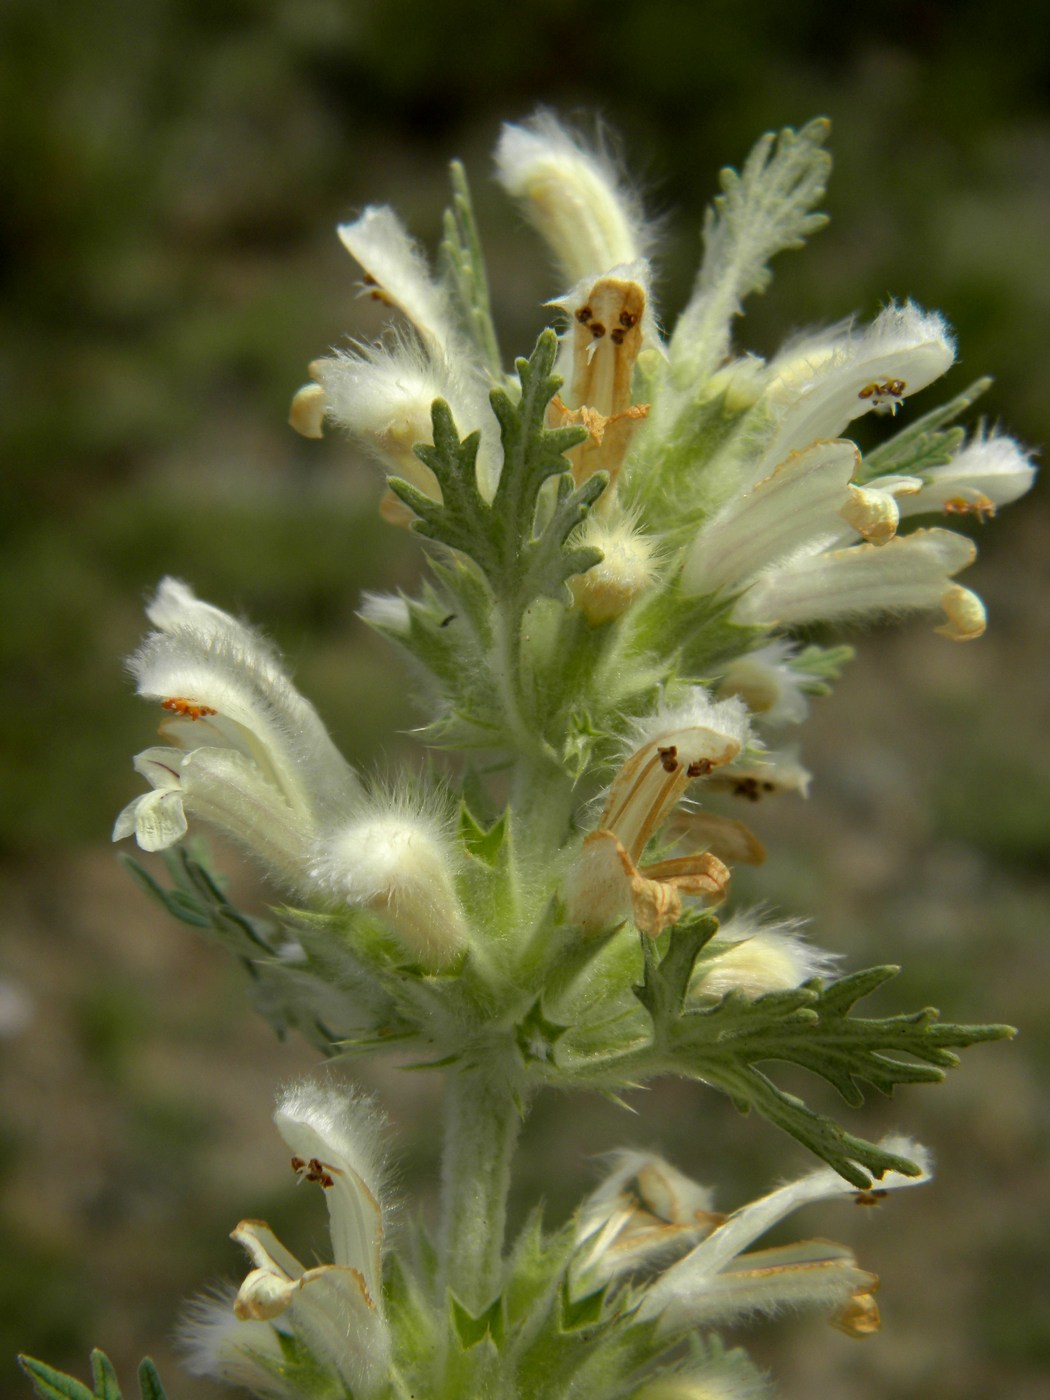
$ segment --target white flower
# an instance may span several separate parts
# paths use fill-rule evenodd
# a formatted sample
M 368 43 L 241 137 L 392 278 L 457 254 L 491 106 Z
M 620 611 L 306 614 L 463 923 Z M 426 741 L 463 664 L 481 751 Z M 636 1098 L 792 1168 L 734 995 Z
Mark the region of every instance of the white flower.
M 818 441 L 788 456 L 775 470 L 733 499 L 703 525 L 687 551 L 682 577 L 684 591 L 696 595 L 740 589 L 757 576 L 795 557 L 818 553 L 834 541 L 842 526 L 841 510 L 848 504 L 851 479 L 859 463 L 859 453 L 851 441 Z
M 346 903 L 379 911 L 413 957 L 430 970 L 440 970 L 452 964 L 467 945 L 467 923 L 455 888 L 452 850 L 441 822 L 427 813 L 395 808 L 388 810 L 374 810 L 328 833 L 318 846 L 312 866 L 313 879 L 318 886 Z
M 379 1125 L 375 1110 L 348 1089 L 305 1080 L 282 1095 L 273 1121 L 293 1154 L 292 1165 L 300 1179 L 322 1186 L 329 1213 L 334 1263 L 305 1268 L 276 1238 L 270 1228 L 260 1221 L 243 1221 L 231 1236 L 246 1249 L 254 1266 L 238 1291 L 232 1310 L 242 1326 L 257 1329 L 260 1323 L 273 1323 L 295 1334 L 325 1369 L 334 1374 L 361 1400 L 380 1394 L 389 1382 L 391 1343 L 383 1306 L 381 1257 L 383 1225 L 380 1191 Z
M 725 1218 L 712 1212 L 712 1193 L 687 1177 L 658 1155 L 625 1150 L 615 1153 L 612 1170 L 599 1187 L 584 1200 L 578 1213 L 574 1239 L 577 1251 L 574 1269 L 575 1290 L 585 1292 L 638 1269 L 651 1269 L 682 1253 Z
M 764 476 L 788 456 L 819 439 L 838 438 L 850 422 L 869 412 L 894 413 L 906 397 L 923 389 L 946 372 L 955 358 L 954 342 L 942 317 L 909 303 L 888 305 L 859 335 L 851 326 L 824 336 L 815 336 L 787 348 L 770 363 L 762 403 L 775 416 L 776 426 L 754 469 L 755 478 Z
M 393 210 L 385 206 L 371 206 L 353 223 L 340 225 L 337 230 L 342 243 L 365 272 L 364 292 L 401 312 L 413 326 L 427 350 L 432 353 L 444 354 L 457 338 L 444 291 L 431 277 L 424 254 L 414 242 Z
M 311 380 L 292 399 L 291 425 L 308 437 L 320 437 L 325 419 L 338 423 L 390 473 L 405 479 L 436 500 L 441 496 L 432 473 L 411 451 L 416 443 L 432 443 L 431 404 L 439 397 L 449 404 L 461 436 L 479 430 L 482 439 L 476 468 L 479 490 L 490 500 L 498 480 L 500 461 L 499 434 L 488 400 L 489 383 L 485 370 L 456 326 L 444 289 L 431 275 L 424 256 L 391 208 L 370 206 L 356 222 L 339 226 L 340 240 L 365 271 L 364 292 L 402 314 L 414 329 L 418 344 L 401 335 L 378 347 L 362 345 L 314 361 L 310 366 Z M 392 523 L 407 524 L 412 515 L 392 494 L 384 500 L 383 513 Z
M 985 625 L 984 608 L 976 594 L 952 582 L 952 576 L 973 562 L 977 550 L 968 539 L 945 529 L 922 529 L 879 546 L 866 543 L 820 553 L 804 555 L 758 577 L 736 603 L 733 614 L 737 622 L 759 625 L 790 625 L 823 619 L 830 620 L 901 614 L 943 607 L 947 621 L 936 630 L 955 640 L 967 640 L 982 634 Z
M 639 1317 L 658 1320 L 661 1332 L 726 1325 L 756 1313 L 772 1314 L 787 1308 L 817 1307 L 828 1312 L 839 1326 L 856 1336 L 875 1331 L 880 1323 L 873 1295 L 878 1279 L 859 1267 L 850 1249 L 820 1239 L 753 1251 L 748 1247 L 801 1205 L 832 1199 L 878 1200 L 885 1192 L 926 1182 L 930 1176 L 928 1154 L 915 1143 L 890 1137 L 880 1144 L 885 1150 L 913 1159 L 922 1169 L 914 1178 L 888 1170 L 869 1193 L 859 1193 L 829 1167 L 821 1168 L 732 1213 L 649 1287 L 639 1307 Z
M 819 441 L 789 455 L 771 473 L 743 490 L 705 522 L 687 550 L 682 575 L 683 590 L 693 595 L 738 594 L 731 617 L 743 625 L 785 625 L 944 608 L 948 621 L 937 630 L 959 641 L 980 635 L 984 627 L 984 608 L 975 594 L 952 583 L 950 577 L 972 562 L 976 551 L 967 538 L 942 529 L 920 530 L 907 537 L 895 536 L 899 508 L 916 499 L 920 484 L 917 478 L 893 477 L 860 489 L 850 482 L 860 457 L 849 440 Z M 864 542 L 840 547 L 852 528 L 864 537 Z
M 630 263 L 643 255 L 650 239 L 636 198 L 626 186 L 606 153 L 587 149 L 549 113 L 540 112 L 525 125 L 504 124 L 496 153 L 497 177 L 509 194 L 521 202 L 525 212 L 553 253 L 568 284 L 595 277 L 620 264 Z
M 270 645 L 260 635 L 221 610 L 199 600 L 185 584 L 165 578 L 146 613 L 157 628 L 129 661 L 142 696 L 159 701 L 169 716 L 160 730 L 171 746 L 148 749 L 134 763 L 155 790 L 129 804 L 116 820 L 114 840 L 134 833 L 145 850 L 166 849 L 186 833 L 186 812 L 219 828 L 271 869 L 284 882 L 302 888 L 312 847 L 320 831 L 354 810 L 361 796 L 357 779 L 333 744 L 315 710 L 291 685 Z
M 901 515 L 911 515 L 937 511 L 952 515 L 972 515 L 981 520 L 990 518 L 999 507 L 1011 503 L 1032 488 L 1037 470 L 1016 441 L 1004 435 L 992 434 L 978 437 L 966 446 L 948 463 L 925 471 L 918 490 L 900 502 Z M 869 485 L 879 486 L 882 479 L 877 479 Z
M 113 830 L 112 839 L 119 840 L 134 834 L 141 849 L 152 852 L 167 849 L 185 835 L 188 829 L 181 778 L 182 762 L 185 756 L 181 750 L 157 746 L 144 751 L 134 758 L 133 766 L 150 784 L 152 790 L 132 800 L 119 814 Z
M 323 395 L 325 416 L 340 425 L 377 460 L 387 474 L 403 478 L 435 500 L 440 500 L 440 489 L 432 472 L 413 452 L 414 445 L 433 443 L 431 408 L 435 399 L 442 399 L 449 404 L 461 438 L 476 430 L 482 434 L 476 469 L 479 487 L 489 499 L 494 491 L 499 471 L 499 439 L 496 421 L 489 406 L 487 385 L 460 347 L 452 343 L 438 351 L 426 351 L 401 339 L 380 347 L 362 346 L 314 361 L 310 369 Z M 398 502 L 395 510 L 407 512 Z
M 717 901 L 724 897 L 730 874 L 721 860 L 708 851 L 637 866 L 648 843 L 684 795 L 690 782 L 733 760 L 745 742 L 748 734 L 746 711 L 738 699 L 716 702 L 701 688 L 695 686 L 684 703 L 660 711 L 635 724 L 631 742 L 633 750 L 613 781 L 595 831 L 589 834 L 565 884 L 568 918 L 588 932 L 598 932 L 631 915 L 639 929 L 654 937 L 680 918 L 683 894 Z
M 709 785 L 713 789 L 726 791 L 735 796 L 756 803 L 768 795 L 792 793 L 807 797 L 812 775 L 800 762 L 796 748 L 772 749 L 754 746 L 712 775 Z
M 274 1400 L 293 1400 L 301 1392 L 280 1378 L 284 1355 L 279 1337 L 292 1335 L 284 1326 L 260 1321 L 242 1321 L 234 1314 L 234 1291 L 223 1289 L 193 1300 L 187 1309 L 178 1329 L 178 1342 L 185 1355 L 185 1367 L 192 1376 L 212 1378 Z

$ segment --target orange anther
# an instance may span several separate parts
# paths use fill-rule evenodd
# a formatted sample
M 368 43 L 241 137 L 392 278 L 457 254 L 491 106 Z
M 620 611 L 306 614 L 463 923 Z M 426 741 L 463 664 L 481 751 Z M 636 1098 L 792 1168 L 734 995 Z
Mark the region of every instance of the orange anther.
M 182 698 L 170 697 L 162 701 L 162 708 L 176 715 L 196 721 L 201 718 L 213 715 L 217 713 L 215 709 L 206 705 L 198 704 Z

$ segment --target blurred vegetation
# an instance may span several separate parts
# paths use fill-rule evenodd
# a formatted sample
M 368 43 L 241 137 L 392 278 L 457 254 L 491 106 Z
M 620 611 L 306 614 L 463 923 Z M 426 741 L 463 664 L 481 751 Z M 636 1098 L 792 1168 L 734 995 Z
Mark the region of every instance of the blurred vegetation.
M 825 112 L 833 121 L 832 225 L 806 253 L 781 259 L 773 289 L 753 306 L 741 334 L 761 353 L 789 331 L 908 295 L 943 310 L 958 331 L 963 361 L 948 387 L 994 372 L 986 411 L 1030 444 L 1050 441 L 1044 338 L 1050 309 L 1050 15 L 1025 0 L 920 0 L 847 10 L 814 0 L 779 7 L 750 0 L 536 0 L 519 7 L 416 0 L 7 1 L 0 16 L 0 149 L 4 194 L 0 441 L 7 468 L 0 579 L 4 779 L 0 792 L 1 978 L 36 1006 L 30 1026 L 0 1045 L 4 1249 L 1 1351 L 22 1348 L 82 1371 L 94 1342 L 127 1374 L 144 1349 L 164 1358 L 177 1300 L 240 1262 L 222 1239 L 240 1215 L 261 1215 L 324 1253 L 324 1227 L 306 1194 L 291 1196 L 266 1114 L 274 1081 L 311 1063 L 303 1047 L 276 1047 L 242 1012 L 237 975 L 157 917 L 116 867 L 106 843 L 112 816 L 138 788 L 129 756 L 151 741 L 151 718 L 129 694 L 118 665 L 142 633 L 141 598 L 166 571 L 271 629 L 350 758 L 367 768 L 410 753 L 414 710 L 397 669 L 352 616 L 360 590 L 411 582 L 418 566 L 412 542 L 376 518 L 377 483 L 339 441 L 303 444 L 283 424 L 307 361 L 347 334 L 376 328 L 332 227 L 367 202 L 392 202 L 432 245 L 445 198 L 445 161 L 459 154 L 473 172 L 507 354 L 527 349 L 554 286 L 519 219 L 484 179 L 499 122 L 540 104 L 604 115 L 667 221 L 659 271 L 662 304 L 673 314 L 696 266 L 699 222 L 722 163 L 740 161 L 759 132 Z M 1050 740 L 1047 736 L 1047 496 L 1046 487 L 984 531 L 972 580 L 990 603 L 991 631 L 975 648 L 954 649 L 921 627 L 863 640 L 862 657 L 804 738 L 817 781 L 809 807 L 759 813 L 772 856 L 747 893 L 814 916 L 816 938 L 851 958 L 905 962 L 900 1004 L 938 997 L 958 1019 L 1014 1019 L 1026 1032 L 1017 1046 L 976 1052 L 954 1084 L 887 1108 L 884 1121 L 912 1129 L 940 1150 L 942 1178 L 929 1193 L 855 1227 L 864 1260 L 886 1274 L 887 1335 L 864 1348 L 814 1326 L 777 1328 L 759 1346 L 791 1396 L 1026 1397 L 1044 1393 L 1050 1348 L 1037 1276 L 1048 1242 L 1040 1159 L 1047 1147 L 1046 919 L 1050 909 Z M 551 1098 L 531 1120 L 518 1190 L 564 1215 L 591 1171 L 585 1156 L 626 1139 L 662 1147 L 701 1178 L 759 1191 L 783 1165 L 773 1135 L 704 1095 L 669 1085 L 638 1099 L 643 1119 Z M 435 1167 L 422 1077 L 375 1072 L 404 1126 L 404 1189 L 426 1194 Z M 173 1393 L 205 1397 L 211 1390 L 171 1376 Z M 854 1222 L 822 1219 L 811 1228 L 837 1236 Z M 0 1389 L 26 1390 L 0 1360 Z

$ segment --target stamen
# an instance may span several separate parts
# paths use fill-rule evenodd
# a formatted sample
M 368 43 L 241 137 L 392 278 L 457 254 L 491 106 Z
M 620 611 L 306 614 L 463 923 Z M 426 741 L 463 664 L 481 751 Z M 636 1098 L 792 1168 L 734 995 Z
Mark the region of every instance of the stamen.
M 339 1169 L 333 1165 L 322 1163 L 318 1158 L 312 1158 L 308 1161 L 294 1155 L 291 1159 L 291 1165 L 300 1182 L 309 1182 L 321 1185 L 323 1189 L 330 1189 L 335 1185 L 333 1173 L 339 1175 Z
M 872 382 L 859 391 L 858 397 L 863 400 L 871 400 L 873 410 L 882 413 L 888 412 L 893 415 L 902 402 L 907 386 L 906 381 L 899 378 L 894 378 L 879 382 Z
M 215 715 L 217 711 L 212 707 L 195 703 L 183 698 L 169 697 L 162 701 L 162 709 L 184 718 L 188 718 L 194 721 L 204 717 Z
M 888 1190 L 881 1188 L 865 1191 L 859 1191 L 855 1194 L 854 1199 L 855 1204 L 859 1206 L 876 1206 L 889 1195 Z
M 968 500 L 961 496 L 951 497 L 944 501 L 943 508 L 945 513 L 951 515 L 972 515 L 981 525 L 996 515 L 996 506 L 985 494 L 978 494 L 974 500 Z

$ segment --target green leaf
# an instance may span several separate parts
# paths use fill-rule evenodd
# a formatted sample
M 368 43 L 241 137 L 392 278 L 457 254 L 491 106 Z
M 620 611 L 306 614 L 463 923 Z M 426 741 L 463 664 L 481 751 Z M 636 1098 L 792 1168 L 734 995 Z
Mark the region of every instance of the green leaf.
M 849 1015 L 855 1003 L 897 974 L 895 967 L 878 967 L 853 974 L 827 985 L 818 979 L 791 991 L 772 993 L 752 1000 L 740 993 L 730 993 L 717 1006 L 685 1012 L 675 1020 L 654 1021 L 654 1032 L 676 1070 L 721 1087 L 744 1113 L 752 1108 L 803 1143 L 853 1184 L 864 1190 L 872 1183 L 864 1169 L 878 1177 L 888 1169 L 915 1175 L 915 1165 L 847 1132 L 829 1118 L 811 1111 L 799 1098 L 781 1091 L 756 1065 L 771 1061 L 794 1063 L 828 1081 L 851 1106 L 859 1107 L 865 1100 L 864 1085 L 890 1097 L 898 1084 L 937 1082 L 958 1062 L 956 1049 L 1013 1035 L 1010 1026 L 942 1024 L 932 1007 L 907 1015 L 868 1019 Z
M 687 915 L 671 928 L 665 952 L 660 956 L 657 942 L 643 936 L 642 944 L 645 961 L 645 973 L 642 985 L 633 989 L 635 995 L 649 1013 L 653 1023 L 654 1045 L 663 1049 L 669 1045 L 674 1025 L 681 1018 L 693 968 L 700 950 L 717 933 L 718 921 L 714 916 L 704 913 L 693 913 Z
M 108 1358 L 101 1350 L 96 1349 L 91 1352 L 91 1364 L 95 1396 L 100 1400 L 122 1400 L 120 1389 L 114 1369 Z
M 573 426 L 549 430 L 544 424 L 547 405 L 561 384 L 552 372 L 557 349 L 556 333 L 549 329 L 541 335 L 530 359 L 516 362 L 521 384 L 521 398 L 515 402 L 502 388 L 491 391 L 492 407 L 500 424 L 504 462 L 493 502 L 486 502 L 477 488 L 475 469 L 479 438 L 476 432 L 461 441 L 449 405 L 438 399 L 432 409 L 433 445 L 420 444 L 416 455 L 435 473 L 443 496 L 438 503 L 408 483 L 392 477 L 389 486 L 418 516 L 413 526 L 419 533 L 475 561 L 495 597 L 519 617 L 534 599 L 544 596 L 567 601 L 566 581 L 600 561 L 601 552 L 565 543 L 607 484 L 601 472 L 575 489 L 564 453 L 584 440 L 586 430 Z M 553 507 L 542 521 L 538 518 L 541 492 L 549 479 L 558 478 Z
M 768 263 L 780 251 L 801 247 L 806 237 L 826 225 L 826 216 L 813 210 L 823 197 L 831 165 L 830 155 L 822 149 L 831 125 L 820 117 L 796 132 L 790 128 L 764 135 L 750 153 L 741 172 L 728 167 L 721 172 L 722 192 L 707 211 L 703 233 L 705 253 L 690 303 L 680 319 L 671 341 L 670 353 L 676 384 L 703 382 L 717 369 L 729 351 L 732 319 L 741 313 L 743 300 L 751 293 L 764 291 L 771 279 Z
M 923 472 L 951 461 L 964 443 L 965 431 L 962 427 L 946 427 L 970 408 L 976 400 L 986 392 L 993 382 L 989 376 L 977 380 L 955 398 L 932 410 L 865 456 L 855 479 L 861 484 L 888 473 L 921 476 Z
M 92 1388 L 38 1360 L 22 1355 L 17 1360 L 30 1381 L 37 1396 L 44 1400 L 122 1400 L 122 1395 L 115 1371 L 107 1355 L 96 1348 L 91 1354 Z M 142 1400 L 167 1400 L 167 1396 L 153 1361 L 145 1357 L 138 1368 L 139 1386 Z
M 167 1400 L 167 1396 L 154 1363 L 149 1357 L 143 1359 L 139 1366 L 138 1377 L 141 1400 Z
M 855 650 L 852 646 L 845 644 L 829 647 L 814 644 L 805 647 L 787 661 L 788 667 L 798 675 L 800 687 L 804 692 L 815 697 L 822 697 L 831 693 L 831 682 L 839 680 L 845 667 L 854 658 Z
M 487 276 L 465 170 L 458 160 L 450 164 L 450 180 L 453 192 L 452 205 L 444 215 L 444 234 L 438 255 L 443 281 L 448 289 L 459 320 L 493 379 L 498 381 L 501 376 L 501 361 L 491 311 Z
M 44 1400 L 93 1400 L 93 1392 L 81 1382 L 66 1374 L 60 1372 L 38 1360 L 23 1355 L 18 1358 L 21 1367 L 28 1377 L 37 1396 Z

